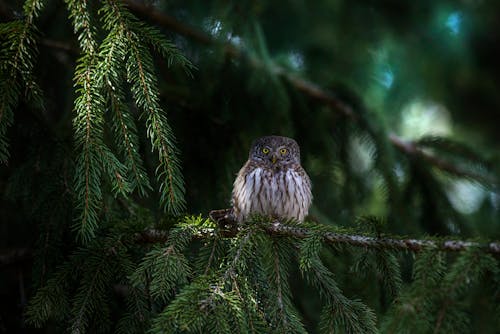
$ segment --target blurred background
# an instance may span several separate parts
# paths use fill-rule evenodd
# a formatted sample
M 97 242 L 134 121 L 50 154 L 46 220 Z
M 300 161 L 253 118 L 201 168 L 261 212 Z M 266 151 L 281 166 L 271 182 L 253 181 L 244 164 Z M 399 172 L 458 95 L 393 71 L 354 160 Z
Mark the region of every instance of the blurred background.
M 186 186 L 187 213 L 207 215 L 210 210 L 228 207 L 234 177 L 246 160 L 252 139 L 271 134 L 294 137 L 301 147 L 302 163 L 312 180 L 314 200 L 310 219 L 323 223 L 420 238 L 428 236 L 452 236 L 456 238 L 498 239 L 500 235 L 500 199 L 498 191 L 500 152 L 500 2 L 480 0 L 397 1 L 393 0 L 245 1 L 126 1 L 132 13 L 142 20 L 160 28 L 197 68 L 189 76 L 183 69 L 156 54 L 155 59 L 163 106 L 178 142 Z M 32 257 L 46 231 L 52 231 L 53 246 L 60 254 L 51 258 L 47 271 L 59 262 L 73 237 L 68 230 L 73 218 L 70 187 L 74 155 L 72 126 L 74 97 L 73 76 L 79 49 L 63 1 L 47 1 L 37 24 L 40 34 L 36 74 L 45 95 L 45 110 L 33 110 L 27 101 L 21 101 L 9 131 L 11 160 L 0 168 L 0 243 L 5 255 L 14 250 L 26 250 L 26 256 L 2 261 L 0 299 L 9 302 L 1 307 L 0 333 L 21 323 L 21 311 L 30 293 Z M 376 277 L 353 277 L 349 269 L 357 255 L 349 254 L 328 260 L 347 296 L 360 297 L 379 312 L 388 306 L 378 288 L 369 285 Z M 153 176 L 156 162 L 145 135 L 143 120 L 138 120 L 142 152 L 149 174 Z M 0 6 L 1 22 L 22 16 L 22 1 L 5 1 Z M 304 298 L 298 301 L 307 323 L 314 323 L 316 300 Z M 135 202 L 161 216 L 156 191 L 146 198 L 137 197 Z M 494 332 L 493 326 L 478 313 L 472 321 L 486 332 Z M 410 279 L 411 258 L 402 258 L 403 279 Z M 100 2 L 91 1 L 98 26 Z M 307 289 L 293 282 L 299 296 L 308 294 Z M 57 206 L 47 212 L 46 193 Z M 358 218 L 376 216 L 374 227 Z M 98 35 L 103 39 L 105 30 L 97 28 Z M 132 101 L 130 107 L 138 117 Z
M 412 166 L 414 161 L 386 140 L 392 134 L 405 141 L 424 141 L 421 147 L 460 170 L 482 175 L 488 169 L 498 172 L 499 145 L 498 130 L 500 98 L 498 91 L 500 48 L 498 4 L 485 1 L 422 1 L 405 5 L 397 1 L 330 1 L 214 2 L 182 2 L 157 3 L 156 8 L 224 44 L 204 44 L 173 32 L 172 39 L 185 50 L 198 68 L 194 73 L 194 80 L 187 79 L 183 92 L 168 73 L 163 88 L 167 108 L 182 147 L 190 210 L 205 213 L 212 208 L 227 205 L 234 176 L 246 159 L 251 140 L 262 135 L 277 134 L 295 137 L 301 145 L 303 163 L 313 180 L 315 197 L 313 216 L 326 223 L 352 224 L 356 215 L 391 216 L 397 197 L 402 198 L 406 211 L 421 223 L 413 223 L 406 213 L 393 223 L 393 232 L 408 233 L 453 234 L 465 229 L 472 233 L 481 229 L 483 236 L 498 236 L 498 197 L 492 187 L 491 176 L 481 180 L 460 177 L 454 178 L 418 156 L 423 168 Z M 350 107 L 356 116 L 349 116 L 302 91 L 287 75 L 305 78 Z M 229 44 L 242 53 L 236 56 L 226 50 Z

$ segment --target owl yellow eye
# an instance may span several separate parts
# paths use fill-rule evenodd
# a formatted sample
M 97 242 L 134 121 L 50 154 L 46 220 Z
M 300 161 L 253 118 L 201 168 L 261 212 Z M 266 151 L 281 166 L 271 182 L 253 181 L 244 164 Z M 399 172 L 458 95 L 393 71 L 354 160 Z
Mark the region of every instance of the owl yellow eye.
M 283 156 L 284 155 L 287 153 L 287 149 L 283 148 L 281 150 L 280 148 L 280 152 Z
M 262 152 L 267 155 L 270 151 L 268 148 L 264 148 L 263 147 Z

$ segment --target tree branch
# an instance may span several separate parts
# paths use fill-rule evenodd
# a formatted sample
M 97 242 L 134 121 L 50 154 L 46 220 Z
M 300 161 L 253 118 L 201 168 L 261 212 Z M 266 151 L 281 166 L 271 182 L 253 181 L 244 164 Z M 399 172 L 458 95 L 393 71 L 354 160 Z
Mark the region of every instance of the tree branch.
M 333 244 L 344 244 L 359 247 L 375 249 L 382 249 L 405 250 L 415 252 L 431 249 L 438 251 L 456 252 L 460 251 L 464 251 L 471 248 L 482 248 L 486 253 L 500 254 L 500 242 L 493 242 L 484 244 L 470 241 L 452 240 L 445 240 L 441 241 L 437 240 L 403 239 L 391 238 L 379 238 L 364 236 L 343 234 L 331 232 L 324 232 L 323 237 L 326 242 Z M 290 236 L 302 239 L 311 235 L 312 231 L 308 229 L 294 226 L 286 225 L 276 221 L 265 229 L 272 234 Z
M 186 37 L 196 41 L 200 43 L 209 45 L 214 43 L 215 41 L 212 37 L 197 29 L 189 26 L 179 21 L 173 17 L 160 12 L 154 9 L 154 7 L 145 5 L 137 1 L 129 0 L 124 0 L 124 2 L 130 10 L 143 16 L 148 18 L 152 21 L 161 26 L 174 31 Z
M 369 249 L 382 249 L 417 252 L 427 250 L 431 250 L 449 252 L 456 252 L 465 251 L 472 248 L 478 248 L 487 253 L 496 254 L 500 254 L 500 242 L 480 243 L 479 242 L 456 240 L 425 240 L 382 237 L 382 238 L 373 237 L 358 235 L 352 235 L 327 231 L 319 232 L 299 225 L 293 225 L 282 223 L 278 221 L 269 224 L 264 223 L 260 224 L 263 229 L 271 235 L 292 237 L 300 239 L 304 239 L 318 233 L 321 233 L 324 241 L 331 244 L 338 245 L 347 245 Z M 215 210 L 209 215 L 219 217 L 216 221 L 222 231 L 222 235 L 226 237 L 235 237 L 239 230 L 237 223 L 231 218 L 230 209 Z M 150 243 L 165 242 L 168 237 L 168 233 L 163 231 L 153 230 L 147 230 L 136 235 L 136 241 L 141 242 Z M 214 236 L 216 232 L 216 228 L 204 228 L 198 230 L 192 238 L 201 239 L 210 238 Z M 221 212 L 227 212 L 223 216 Z
M 277 65 L 264 64 L 258 59 L 247 54 L 237 47 L 228 43 L 222 43 L 208 34 L 187 25 L 179 21 L 173 17 L 158 11 L 151 6 L 144 5 L 137 1 L 131 0 L 124 1 L 131 10 L 140 15 L 147 18 L 155 23 L 201 44 L 210 45 L 221 44 L 228 56 L 234 58 L 241 58 L 245 57 L 252 66 L 257 67 L 268 67 L 271 72 L 282 77 L 292 85 L 296 89 L 313 100 L 317 101 L 332 108 L 333 109 L 354 120 L 359 119 L 359 116 L 354 110 L 352 106 L 340 99 L 332 92 L 324 89 L 312 82 L 296 76 L 290 73 L 285 69 Z M 462 169 L 446 161 L 424 151 L 420 149 L 416 143 L 404 141 L 403 139 L 391 133 L 388 139 L 391 144 L 403 153 L 410 157 L 415 157 L 423 159 L 437 168 L 449 173 L 474 179 L 485 182 L 494 182 L 494 180 L 485 180 L 484 176 L 468 171 Z
M 443 171 L 462 177 L 470 178 L 487 183 L 494 183 L 495 180 L 473 172 L 463 170 L 454 165 L 449 162 L 427 152 L 423 150 L 415 143 L 411 141 L 406 141 L 399 137 L 394 134 L 390 134 L 389 137 L 390 142 L 399 150 L 409 156 L 414 156 L 420 158 L 438 168 Z

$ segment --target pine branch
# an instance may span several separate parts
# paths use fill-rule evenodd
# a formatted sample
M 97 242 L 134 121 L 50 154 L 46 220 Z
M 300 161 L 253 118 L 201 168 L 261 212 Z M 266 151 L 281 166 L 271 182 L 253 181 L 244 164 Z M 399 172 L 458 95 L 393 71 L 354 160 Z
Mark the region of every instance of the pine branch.
M 78 60 L 74 79 L 78 95 L 74 103 L 74 110 L 76 114 L 73 121 L 75 141 L 79 151 L 75 174 L 75 190 L 79 216 L 73 227 L 78 232 L 78 236 L 84 241 L 88 241 L 94 235 L 98 220 L 98 212 L 100 208 L 102 197 L 100 186 L 102 176 L 101 159 L 100 152 L 103 148 L 103 103 L 95 77 L 97 54 L 97 43 L 91 19 L 87 1 L 66 0 L 74 31 L 78 36 L 79 43 L 83 53 Z
M 140 195 L 145 195 L 147 190 L 151 188 L 139 154 L 139 142 L 135 122 L 125 102 L 125 91 L 122 84 L 125 80 L 125 68 L 123 60 L 127 58 L 127 43 L 123 25 L 116 22 L 119 18 L 106 5 L 101 12 L 105 12 L 104 19 L 105 25 L 110 31 L 108 35 L 102 43 L 100 52 L 101 60 L 99 67 L 100 78 L 106 88 L 106 92 L 112 111 L 112 119 L 111 126 L 115 135 L 114 138 L 120 154 L 124 159 L 127 172 L 129 175 L 131 185 L 130 192 L 137 188 L 139 191 Z
M 392 144 L 400 151 L 411 157 L 419 158 L 429 163 L 435 167 L 445 172 L 461 177 L 469 178 L 480 181 L 484 183 L 495 183 L 496 181 L 491 177 L 487 177 L 483 175 L 469 171 L 464 170 L 445 160 L 423 150 L 417 143 L 410 141 L 406 141 L 394 134 L 390 134 L 389 138 Z
M 352 106 L 336 96 L 334 92 L 326 90 L 313 82 L 298 77 L 290 73 L 284 68 L 275 64 L 264 63 L 257 58 L 245 52 L 232 44 L 223 44 L 211 36 L 185 24 L 168 15 L 156 10 L 151 6 L 147 6 L 133 0 L 125 0 L 126 5 L 133 11 L 147 18 L 160 26 L 176 32 L 201 44 L 208 45 L 222 45 L 227 56 L 234 58 L 244 58 L 254 67 L 259 68 L 266 67 L 274 74 L 283 78 L 296 89 L 313 100 L 328 106 L 355 121 L 359 121 L 362 119 L 359 113 L 355 111 Z M 389 135 L 388 140 L 392 145 L 411 158 L 416 158 L 424 160 L 439 169 L 455 175 L 467 177 L 481 182 L 491 183 L 496 181 L 479 174 L 464 170 L 450 162 L 444 160 L 422 150 L 417 143 L 404 141 L 403 139 L 393 134 Z
M 241 259 L 242 254 L 244 254 L 243 251 L 245 247 L 249 242 L 252 232 L 248 231 L 242 238 L 238 248 L 232 260 L 228 266 L 223 276 L 222 281 L 223 282 L 224 282 L 228 281 L 229 277 L 234 274 L 236 273 L 236 269 Z
M 22 88 L 25 88 L 26 96 L 40 106 L 42 105 L 42 93 L 40 87 L 36 84 L 33 74 L 34 62 L 37 58 L 38 50 L 36 44 L 36 28 L 33 23 L 40 13 L 43 6 L 43 1 L 37 0 L 28 0 L 24 3 L 23 10 L 25 16 L 23 20 L 16 20 L 0 24 L 0 37 L 2 37 L 0 45 L 0 75 L 1 79 L 0 90 L 0 94 L 2 98 L 0 101 L 0 162 L 6 163 L 9 157 L 8 146 L 8 142 L 6 137 L 7 128 L 12 125 L 14 109 L 17 104 L 22 93 Z
M 214 40 L 208 35 L 194 28 L 188 26 L 168 15 L 166 15 L 153 9 L 152 7 L 141 4 L 135 1 L 129 0 L 125 0 L 124 3 L 133 11 L 147 17 L 159 25 L 173 30 L 184 36 L 185 36 L 203 44 L 213 44 Z
M 115 95 L 110 92 L 109 96 L 111 100 L 114 121 L 112 125 L 122 157 L 125 156 L 125 158 L 127 169 L 131 171 L 131 181 L 132 183 L 131 190 L 137 188 L 141 196 L 145 196 L 151 188 L 149 181 L 138 152 L 139 142 L 135 125 L 131 116 L 125 108 L 125 104 L 118 94 Z M 116 91 L 120 90 L 118 87 Z
M 126 65 L 127 79 L 131 85 L 131 89 L 135 103 L 142 112 L 146 120 L 147 134 L 151 141 L 152 148 L 158 152 L 159 165 L 155 171 L 160 184 L 160 202 L 169 213 L 177 214 L 185 209 L 184 191 L 184 183 L 180 170 L 180 164 L 174 136 L 160 103 L 157 79 L 154 73 L 153 58 L 147 47 L 147 42 L 151 42 L 154 47 L 159 48 L 162 54 L 170 56 L 169 62 L 175 59 L 186 65 L 187 60 L 180 55 L 169 42 L 153 29 L 140 24 L 136 18 L 118 1 L 109 0 L 103 8 L 105 15 L 105 23 L 108 28 L 118 26 L 123 37 L 128 55 Z
M 419 252 L 426 250 L 431 250 L 449 252 L 460 252 L 475 248 L 482 249 L 485 253 L 500 254 L 500 242 L 481 243 L 472 241 L 454 240 L 422 239 L 411 239 L 383 237 L 379 238 L 361 235 L 355 235 L 344 233 L 339 233 L 325 230 L 319 231 L 304 224 L 304 227 L 294 224 L 288 224 L 277 221 L 270 224 L 266 223 L 262 223 L 262 228 L 271 235 L 276 236 L 284 236 L 302 239 L 309 237 L 314 233 L 320 233 L 325 242 L 336 245 L 347 245 L 371 249 L 383 249 L 404 251 Z M 169 235 L 163 231 L 151 229 L 135 235 L 136 242 L 143 243 L 152 243 L 165 242 Z M 235 237 L 238 232 L 238 228 L 228 215 L 227 215 L 218 222 L 222 228 L 224 237 Z M 204 227 L 196 229 L 193 238 L 201 239 L 210 238 L 217 232 L 215 228 Z M 219 215 L 223 210 L 215 210 Z M 224 211 L 229 213 L 229 209 Z
M 295 246 L 291 239 L 275 238 L 270 237 L 268 241 L 263 243 L 259 248 L 264 250 L 262 254 L 264 264 L 264 268 L 270 287 L 268 293 L 269 297 L 270 307 L 267 312 L 271 315 L 270 319 L 271 327 L 275 329 L 276 333 L 306 333 L 298 312 L 292 302 L 292 293 L 288 279 L 290 271 L 291 259 Z M 263 254 L 271 254 L 270 258 Z
M 466 250 L 472 248 L 482 248 L 486 253 L 500 254 L 500 242 L 493 242 L 485 244 L 477 242 L 457 240 L 445 240 L 441 241 L 437 240 L 403 239 L 389 238 L 380 238 L 358 235 L 353 235 L 330 232 L 324 232 L 323 237 L 326 242 L 333 244 L 342 244 L 360 247 L 376 249 L 384 249 L 405 250 L 415 252 L 419 252 L 428 249 L 433 249 L 437 251 L 457 252 Z M 308 229 L 284 224 L 276 221 L 265 229 L 270 233 L 278 235 L 285 235 L 300 238 L 306 238 L 313 232 Z
M 323 263 L 319 255 L 322 247 L 322 241 L 319 235 L 315 234 L 301 242 L 299 259 L 301 275 L 313 286 L 319 291 L 320 296 L 326 303 L 321 313 L 320 327 L 324 333 L 334 333 L 340 331 L 348 333 L 376 333 L 376 317 L 372 310 L 367 306 L 358 300 L 352 300 L 346 297 L 334 279 L 334 275 Z

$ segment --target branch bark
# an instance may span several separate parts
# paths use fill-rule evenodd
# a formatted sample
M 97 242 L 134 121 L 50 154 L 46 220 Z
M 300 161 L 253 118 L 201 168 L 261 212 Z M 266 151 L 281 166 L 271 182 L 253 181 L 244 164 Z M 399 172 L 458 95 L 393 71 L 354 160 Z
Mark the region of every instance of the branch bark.
M 458 252 L 465 251 L 472 248 L 477 248 L 482 250 L 486 253 L 495 254 L 500 254 L 500 242 L 480 243 L 479 242 L 456 240 L 432 240 L 412 239 L 394 238 L 384 237 L 380 238 L 367 236 L 345 234 L 325 231 L 321 234 L 325 242 L 336 245 L 347 245 L 369 249 L 382 249 L 404 251 L 418 252 L 426 250 L 431 250 L 449 252 Z M 271 235 L 293 237 L 299 239 L 304 239 L 311 236 L 316 232 L 308 228 L 297 225 L 291 225 L 276 221 L 268 224 L 264 223 L 260 224 L 265 231 Z M 235 237 L 239 230 L 237 223 L 231 218 L 230 209 L 215 210 L 210 213 L 211 217 L 219 217 L 216 221 L 223 233 L 218 234 L 227 237 Z M 167 232 L 155 230 L 147 230 L 142 233 L 136 235 L 136 241 L 141 242 L 150 243 L 165 242 L 169 236 Z M 217 233 L 216 229 L 203 228 L 196 233 L 193 237 L 197 239 L 211 238 Z
M 486 253 L 500 254 L 500 242 L 494 242 L 482 244 L 477 242 L 456 240 L 446 240 L 442 241 L 434 240 L 405 239 L 389 238 L 378 238 L 365 236 L 341 234 L 330 232 L 326 232 L 322 234 L 325 241 L 332 244 L 344 244 L 359 247 L 375 249 L 388 249 L 417 252 L 429 249 L 440 251 L 455 252 L 464 251 L 471 248 L 478 248 L 483 249 Z M 291 236 L 302 239 L 311 235 L 311 231 L 305 228 L 291 226 L 277 222 L 266 227 L 267 231 L 273 234 Z

